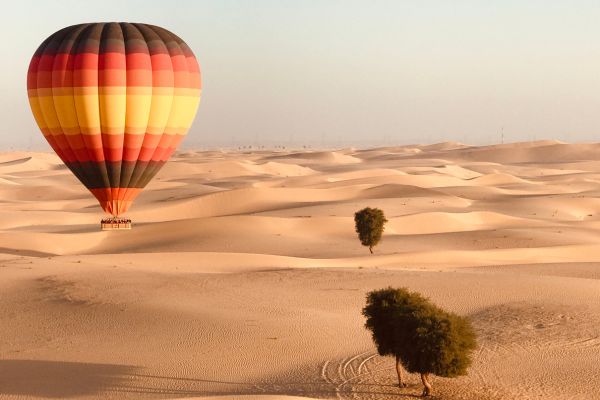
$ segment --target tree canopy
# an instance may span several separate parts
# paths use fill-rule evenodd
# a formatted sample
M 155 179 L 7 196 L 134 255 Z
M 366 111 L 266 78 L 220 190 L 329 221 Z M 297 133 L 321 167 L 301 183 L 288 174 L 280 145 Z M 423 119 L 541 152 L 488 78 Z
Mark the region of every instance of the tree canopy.
M 380 242 L 384 229 L 384 225 L 388 222 L 382 210 L 375 208 L 367 207 L 355 213 L 355 229 L 358 235 L 362 245 L 369 247 L 370 252 L 373 253 L 372 248 Z

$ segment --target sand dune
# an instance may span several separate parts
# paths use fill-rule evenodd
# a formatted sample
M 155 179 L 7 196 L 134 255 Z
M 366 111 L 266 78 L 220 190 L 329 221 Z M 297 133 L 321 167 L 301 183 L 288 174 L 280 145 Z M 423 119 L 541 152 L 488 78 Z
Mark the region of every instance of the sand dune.
M 501 145 L 472 148 L 468 148 L 456 151 L 450 151 L 448 155 L 444 154 L 444 157 L 452 156 L 464 160 L 470 160 L 494 162 L 505 164 L 510 164 L 525 163 L 532 164 L 537 163 L 541 164 L 548 163 L 589 160 L 597 158 L 598 151 L 600 150 L 600 144 L 571 144 L 567 145 L 559 142 L 549 142 L 544 141 L 532 143 L 528 147 L 521 144 Z
M 267 160 L 279 160 L 289 162 L 322 163 L 345 164 L 353 164 L 361 162 L 360 158 L 353 157 L 352 155 L 345 154 L 341 151 L 316 151 L 310 152 L 291 153 L 280 155 L 268 156 L 264 158 Z
M 101 232 L 97 226 L 102 215 L 95 201 L 52 153 L 0 153 L 0 398 L 146 399 L 191 398 L 265 400 L 298 400 L 304 398 L 371 399 L 408 399 L 420 392 L 418 377 L 410 376 L 410 388 L 395 388 L 393 360 L 377 356 L 360 312 L 367 291 L 389 285 L 404 286 L 424 293 L 442 306 L 471 318 L 481 339 L 468 376 L 453 380 L 438 378 L 433 381 L 440 399 L 599 399 L 600 315 L 600 145 L 542 141 L 477 147 L 457 143 L 327 151 L 186 151 L 178 153 L 141 195 L 129 213 L 135 228 L 127 232 Z M 352 214 L 364 206 L 381 207 L 389 220 L 383 240 L 372 255 L 357 242 Z

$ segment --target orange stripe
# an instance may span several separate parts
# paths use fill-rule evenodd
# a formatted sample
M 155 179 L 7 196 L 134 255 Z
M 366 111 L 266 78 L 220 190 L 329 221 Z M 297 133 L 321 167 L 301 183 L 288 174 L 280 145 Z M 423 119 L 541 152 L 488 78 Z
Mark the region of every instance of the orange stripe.
M 129 209 L 134 199 L 138 196 L 141 191 L 141 188 L 100 188 L 96 189 L 90 189 L 90 192 L 96 197 L 104 211 L 115 216 L 122 215 Z

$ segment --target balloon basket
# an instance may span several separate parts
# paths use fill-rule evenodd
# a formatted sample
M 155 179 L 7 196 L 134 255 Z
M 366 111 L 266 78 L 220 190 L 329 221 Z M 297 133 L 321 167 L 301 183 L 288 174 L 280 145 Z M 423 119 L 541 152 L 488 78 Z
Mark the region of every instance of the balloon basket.
M 131 230 L 131 219 L 127 218 L 121 218 L 115 217 L 117 218 L 109 218 L 101 220 L 101 230 Z

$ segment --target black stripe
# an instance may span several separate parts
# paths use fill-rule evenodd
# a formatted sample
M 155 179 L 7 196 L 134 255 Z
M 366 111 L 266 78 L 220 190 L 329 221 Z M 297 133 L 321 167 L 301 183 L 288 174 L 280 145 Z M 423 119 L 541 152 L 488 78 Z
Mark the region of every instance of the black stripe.
M 109 188 L 113 187 L 130 188 L 144 188 L 162 167 L 166 161 L 141 161 L 89 162 L 69 162 L 65 164 L 88 189 Z M 118 185 L 111 185 L 111 182 L 117 182 L 119 178 L 113 179 L 110 177 L 119 175 L 131 177 L 127 182 L 123 181 Z

